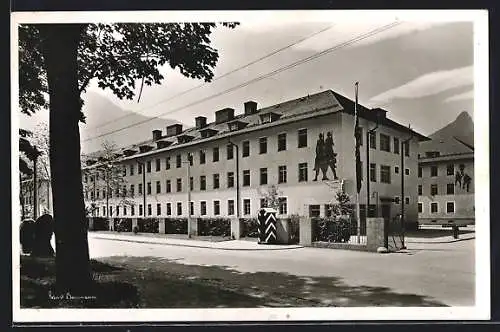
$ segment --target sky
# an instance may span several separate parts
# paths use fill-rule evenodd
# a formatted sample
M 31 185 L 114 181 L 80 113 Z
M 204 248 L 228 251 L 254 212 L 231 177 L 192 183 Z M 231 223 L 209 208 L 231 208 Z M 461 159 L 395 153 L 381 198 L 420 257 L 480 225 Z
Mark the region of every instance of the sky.
M 166 78 L 161 85 L 144 88 L 140 102 L 120 100 L 109 91 L 98 88 L 95 80 L 91 83 L 88 94 L 83 96 L 84 100 L 97 93 L 123 110 L 132 111 L 148 117 L 158 117 L 179 121 L 188 126 L 194 126 L 194 117 L 202 115 L 213 121 L 215 111 L 227 107 L 233 107 L 236 113 L 242 113 L 244 101 L 255 100 L 260 108 L 329 89 L 339 92 L 349 98 L 354 99 L 354 82 L 359 81 L 359 103 L 371 108 L 380 107 L 388 110 L 388 117 L 411 127 L 425 135 L 430 134 L 453 121 L 462 110 L 474 115 L 473 104 L 473 24 L 469 22 L 412 21 L 385 19 L 302 21 L 297 19 L 285 21 L 264 17 L 260 20 L 243 21 L 236 29 L 217 28 L 211 36 L 212 46 L 218 50 L 220 57 L 215 71 L 215 81 L 208 83 L 183 77 L 178 71 L 167 68 L 160 69 Z M 93 126 L 82 127 L 86 138 L 82 143 L 82 149 L 92 141 L 92 137 L 112 129 L 113 120 L 104 116 L 92 120 Z M 31 127 L 36 122 L 47 121 L 47 111 L 30 118 L 21 117 L 21 127 Z M 144 134 L 145 139 L 150 137 L 150 132 Z M 236 71 L 251 62 L 255 63 Z M 126 134 L 125 129 L 120 135 Z

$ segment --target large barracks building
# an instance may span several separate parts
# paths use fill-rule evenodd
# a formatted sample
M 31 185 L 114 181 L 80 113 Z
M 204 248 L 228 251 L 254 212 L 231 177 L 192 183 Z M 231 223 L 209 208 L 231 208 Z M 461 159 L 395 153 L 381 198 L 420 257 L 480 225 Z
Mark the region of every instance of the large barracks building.
M 354 101 L 329 90 L 260 109 L 255 101 L 243 102 L 240 114 L 230 107 L 216 111 L 213 122 L 201 116 L 194 119 L 194 127 L 186 129 L 180 124 L 168 126 L 165 131 L 159 129 L 154 131 L 150 140 L 121 149 L 119 153 L 125 181 L 124 190 L 136 205 L 123 205 L 115 195 L 110 198 L 107 205 L 103 195 L 106 186 L 101 177 L 97 180 L 99 161 L 89 162 L 84 171 L 84 181 L 97 181 L 84 193 L 87 206 L 94 202 L 96 208 L 95 215 L 125 218 L 156 217 L 186 217 L 189 209 L 193 217 L 254 217 L 263 204 L 262 196 L 272 184 L 278 187 L 280 205 L 278 215 L 283 217 L 295 214 L 306 216 L 328 216 L 330 205 L 336 203 L 336 191 L 343 190 L 350 196 L 351 202 L 355 203 L 355 182 Z M 389 119 L 383 109 L 368 109 L 358 104 L 359 123 L 362 129 L 361 152 L 363 180 L 359 197 L 363 218 L 365 214 L 367 198 L 366 181 L 370 179 L 370 216 L 393 217 L 401 212 L 401 201 L 405 200 L 405 214 L 408 221 L 417 221 L 418 194 L 417 190 L 418 152 L 419 142 L 427 138 Z M 378 125 L 367 143 L 366 132 Z M 369 142 L 369 167 L 366 167 L 366 146 Z M 404 197 L 401 197 L 401 175 L 404 174 Z M 401 153 L 404 159 L 404 169 L 401 169 Z

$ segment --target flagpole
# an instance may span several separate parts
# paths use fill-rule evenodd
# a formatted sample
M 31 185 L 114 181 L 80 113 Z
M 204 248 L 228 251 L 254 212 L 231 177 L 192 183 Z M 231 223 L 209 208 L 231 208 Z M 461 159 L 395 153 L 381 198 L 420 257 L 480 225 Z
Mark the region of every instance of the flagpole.
M 360 159 L 359 152 L 359 137 L 358 129 L 359 125 L 358 108 L 358 88 L 359 82 L 355 82 L 355 124 L 354 128 L 355 144 L 355 158 L 356 168 L 355 166 L 356 172 L 356 198 L 355 202 L 356 206 L 357 233 L 357 243 L 360 244 L 360 214 L 359 193 L 359 178 L 360 174 L 358 174 L 359 170 L 359 166 L 358 163 L 360 162 L 359 157 Z

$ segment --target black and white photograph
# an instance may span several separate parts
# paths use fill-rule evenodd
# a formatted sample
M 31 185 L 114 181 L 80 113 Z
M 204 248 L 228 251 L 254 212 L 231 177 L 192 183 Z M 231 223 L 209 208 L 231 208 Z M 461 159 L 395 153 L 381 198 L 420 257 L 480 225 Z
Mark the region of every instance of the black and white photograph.
M 11 13 L 12 95 L 12 231 L 13 321 L 18 322 L 124 322 L 145 321 L 178 322 L 233 321 L 481 320 L 490 319 L 488 67 L 488 11 L 471 10 L 381 11 L 359 10 L 267 10 L 261 11 L 25 12 Z

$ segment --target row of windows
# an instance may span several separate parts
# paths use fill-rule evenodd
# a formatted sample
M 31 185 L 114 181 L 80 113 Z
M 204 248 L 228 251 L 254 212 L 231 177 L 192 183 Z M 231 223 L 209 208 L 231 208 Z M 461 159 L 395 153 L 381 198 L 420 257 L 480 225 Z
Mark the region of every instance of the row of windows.
M 130 216 L 135 216 L 135 206 L 131 205 L 132 206 L 121 206 L 123 207 L 117 206 L 115 210 L 113 210 L 113 206 L 109 206 L 109 216 L 127 216 L 130 210 Z M 278 214 L 285 215 L 288 213 L 287 197 L 279 197 Z M 243 199 L 243 215 L 251 215 L 251 199 Z M 235 214 L 235 200 L 227 200 L 227 215 L 231 216 Z M 218 200 L 213 200 L 213 215 L 217 216 L 221 214 L 221 202 Z M 207 215 L 207 201 L 199 201 L 199 214 L 203 216 Z M 175 213 L 178 217 L 183 214 L 183 203 L 178 201 L 175 205 Z M 165 214 L 169 216 L 173 214 L 172 203 L 166 203 L 165 208 Z M 156 203 L 156 216 L 162 215 L 162 203 Z M 153 204 L 147 204 L 147 215 L 149 216 L 153 215 Z M 195 206 L 194 202 L 190 202 L 190 215 L 195 215 Z M 260 208 L 267 207 L 266 199 L 262 198 L 260 201 Z M 139 216 L 143 215 L 143 205 L 139 203 L 138 210 L 138 214 Z M 102 215 L 106 216 L 106 206 L 102 206 Z
M 380 182 L 390 184 L 391 182 L 391 167 L 387 165 L 380 165 Z M 377 182 L 377 164 L 375 163 L 370 163 L 370 173 L 369 171 L 370 178 L 370 182 Z M 394 168 L 394 172 L 395 174 L 399 174 L 399 166 L 395 166 Z M 405 175 L 410 175 L 410 171 L 407 167 L 405 170 Z
M 399 154 L 401 145 L 399 138 L 393 136 L 392 145 L 392 152 L 391 149 L 391 137 L 388 135 L 380 133 L 379 135 L 380 147 L 380 151 L 391 152 L 395 154 Z M 369 132 L 369 145 L 371 149 L 377 149 L 377 137 L 375 132 Z M 405 156 L 409 156 L 410 152 L 410 147 L 409 142 L 405 142 L 403 146 Z M 364 134 L 362 134 L 360 144 L 363 144 L 362 138 Z M 362 133 L 362 128 L 360 132 Z
M 287 133 L 282 133 L 277 135 L 277 152 L 287 150 Z M 297 134 L 298 142 L 297 148 L 307 147 L 308 144 L 307 139 L 307 129 L 300 129 Z M 258 142 L 259 146 L 259 154 L 266 154 L 268 151 L 268 137 L 261 137 Z M 242 142 L 242 157 L 245 158 L 250 156 L 250 141 L 246 141 Z M 234 148 L 232 142 L 226 146 L 226 155 L 228 161 L 234 158 Z M 220 158 L 219 146 L 212 148 L 212 162 L 218 162 Z M 198 153 L 199 164 L 206 164 L 206 150 L 200 150 Z M 177 168 L 181 168 L 183 163 L 181 155 L 177 154 L 175 157 L 175 163 Z M 161 171 L 161 159 L 157 158 L 154 162 L 156 172 Z M 165 169 L 168 170 L 171 168 L 171 157 L 165 157 Z M 128 165 L 128 174 L 133 177 L 135 170 L 135 164 Z M 152 161 L 146 161 L 146 172 L 149 173 L 152 171 Z M 142 174 L 143 168 L 143 164 L 138 164 L 138 174 Z M 194 165 L 192 155 L 189 159 L 190 166 Z M 127 174 L 127 168 L 125 166 L 122 173 L 126 176 Z M 86 177 L 84 181 L 88 181 Z
M 430 213 L 434 214 L 435 213 L 439 213 L 439 206 L 438 202 L 430 202 L 429 207 L 429 209 Z M 446 213 L 455 213 L 455 202 L 446 202 Z M 419 202 L 418 205 L 418 213 L 423 213 L 423 203 Z
M 447 164 L 446 167 L 446 176 L 451 176 L 455 175 L 455 165 L 453 164 Z M 431 165 L 430 168 L 430 177 L 437 177 L 438 175 L 438 171 L 439 169 L 437 165 Z M 422 177 L 423 169 L 424 168 L 420 167 L 418 169 L 418 177 L 420 178 Z M 459 168 L 461 169 L 465 168 L 465 164 L 460 164 Z
M 449 195 L 454 195 L 455 193 L 455 184 L 453 183 L 450 183 L 446 184 L 446 194 Z M 438 186 L 437 184 L 431 184 L 430 187 L 430 195 L 435 196 L 435 195 L 439 195 Z M 422 185 L 418 185 L 418 195 L 423 195 L 423 187 Z

